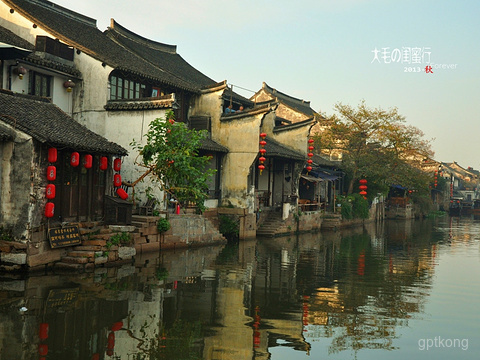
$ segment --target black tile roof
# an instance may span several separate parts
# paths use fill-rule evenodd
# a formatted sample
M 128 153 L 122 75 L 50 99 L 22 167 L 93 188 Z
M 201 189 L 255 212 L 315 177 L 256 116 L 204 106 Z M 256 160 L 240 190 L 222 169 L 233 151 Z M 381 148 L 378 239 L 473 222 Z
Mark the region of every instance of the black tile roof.
M 14 133 L 12 130 L 0 123 L 0 142 L 2 142 L 11 141 L 14 137 Z
M 228 103 L 231 101 L 232 103 L 241 104 L 247 107 L 252 107 L 254 106 L 254 102 L 247 98 L 237 93 L 229 87 L 225 89 L 224 93 L 222 95 L 222 99 Z
M 306 101 L 301 99 L 295 98 L 284 93 L 280 92 L 274 88 L 271 87 L 264 82 L 261 88 L 276 98 L 276 100 L 310 117 L 318 115 L 310 106 L 310 101 Z
M 153 41 L 140 36 L 134 33 L 112 20 L 111 27 L 104 33 L 110 38 L 127 48 L 155 66 L 173 75 L 191 83 L 199 88 L 205 86 L 215 84 L 215 81 L 211 79 L 193 67 L 180 56 L 176 51 L 176 45 L 169 45 Z
M 267 136 L 264 140 L 268 143 L 265 145 L 266 153 L 265 157 L 279 157 L 284 158 L 301 161 L 304 160 L 306 161 L 307 159 L 306 155 L 289 148 L 273 139 Z
M 172 107 L 175 102 L 174 97 L 170 94 L 157 99 L 150 98 L 136 99 L 110 100 L 107 103 L 104 108 L 109 111 L 123 111 L 134 110 L 132 111 L 141 110 L 150 110 L 168 108 Z
M 51 69 L 57 70 L 66 74 L 72 75 L 75 79 L 81 79 L 83 74 L 73 66 L 71 66 L 54 61 L 45 59 L 34 54 L 30 54 L 30 55 L 23 59 L 21 62 L 42 66 Z
M 93 132 L 77 122 L 55 105 L 45 98 L 36 97 L 20 94 L 16 94 L 6 90 L 0 90 L 0 121 L 5 123 L 31 136 L 42 143 L 46 143 L 53 146 L 65 147 L 73 150 L 107 154 L 126 155 L 127 151 L 122 147 Z
M 200 149 L 210 151 L 212 151 L 224 153 L 228 153 L 228 149 L 225 147 L 219 144 L 213 140 L 209 138 L 205 138 L 201 140 L 201 144 Z
M 325 158 L 318 155 L 314 155 L 312 158 L 313 161 L 315 165 L 320 166 L 336 168 L 339 168 L 341 164 L 340 162 L 334 162 L 328 159 L 325 159 Z
M 311 118 L 293 123 L 280 125 L 275 126 L 273 130 L 274 133 L 292 130 L 293 129 L 302 128 L 300 127 L 310 126 L 310 127 L 315 124 L 315 120 L 312 116 Z M 279 119 L 280 118 L 276 117 L 275 120 Z
M 57 38 L 69 45 L 74 47 L 114 68 L 121 70 L 188 91 L 195 92 L 200 91 L 200 86 L 192 80 L 182 78 L 162 69 L 117 43 L 96 27 L 96 20 L 77 13 L 46 0 L 2 0 L 9 6 L 19 13 Z M 178 61 L 183 59 L 176 57 Z
M 34 45 L 25 40 L 11 31 L 1 26 L 0 27 L 0 42 L 1 42 L 18 47 L 28 50 L 34 51 Z

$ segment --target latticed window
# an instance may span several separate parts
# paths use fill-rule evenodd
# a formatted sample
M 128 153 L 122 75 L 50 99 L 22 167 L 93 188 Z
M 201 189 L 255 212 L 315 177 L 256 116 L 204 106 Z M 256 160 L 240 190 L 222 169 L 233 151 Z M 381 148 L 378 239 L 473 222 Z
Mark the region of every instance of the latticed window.
M 146 85 L 138 81 L 133 80 L 119 75 L 112 75 L 110 78 L 110 100 L 129 99 L 136 99 L 147 96 L 146 93 Z
M 50 97 L 51 93 L 51 76 L 50 76 L 36 72 L 32 72 L 30 78 L 29 88 L 29 93 L 32 95 L 47 97 Z

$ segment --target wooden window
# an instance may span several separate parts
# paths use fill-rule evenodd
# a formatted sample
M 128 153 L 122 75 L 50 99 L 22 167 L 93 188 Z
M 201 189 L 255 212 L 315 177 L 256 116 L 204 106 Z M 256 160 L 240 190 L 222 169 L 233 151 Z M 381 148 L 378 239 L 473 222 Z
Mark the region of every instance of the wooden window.
M 201 130 L 206 130 L 210 132 L 210 117 L 208 116 L 191 116 L 190 119 L 190 128 L 198 131 Z
M 32 95 L 47 97 L 51 96 L 51 76 L 50 76 L 36 72 L 32 72 L 30 78 L 30 83 L 29 85 L 30 89 L 29 93 Z
M 146 85 L 142 83 L 127 77 L 118 72 L 114 72 L 110 77 L 110 100 L 131 99 L 137 99 L 146 96 Z

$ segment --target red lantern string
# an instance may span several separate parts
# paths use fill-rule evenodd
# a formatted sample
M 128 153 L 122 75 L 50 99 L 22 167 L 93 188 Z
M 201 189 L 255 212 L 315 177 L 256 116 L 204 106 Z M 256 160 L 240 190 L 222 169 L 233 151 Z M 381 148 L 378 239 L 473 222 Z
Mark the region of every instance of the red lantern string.
M 265 168 L 265 165 L 263 165 L 266 160 L 266 159 L 264 156 L 266 152 L 266 149 L 263 147 L 265 147 L 267 143 L 265 140 L 267 134 L 263 132 L 261 133 L 260 134 L 260 138 L 262 139 L 259 143 L 261 147 L 259 151 L 261 155 L 259 158 L 260 165 L 259 163 L 258 168 L 260 171 L 260 176 Z
M 312 158 L 314 154 L 313 155 L 314 145 L 313 147 L 314 140 L 312 139 L 308 139 L 308 144 L 309 144 L 307 148 L 308 150 L 308 154 L 306 155 L 310 158 L 307 160 L 308 166 L 306 166 L 307 174 L 312 170 L 312 166 L 311 165 L 313 162 Z
M 358 193 L 364 197 L 364 199 L 367 199 L 366 194 L 367 196 L 367 191 L 366 193 L 367 188 L 366 183 L 367 185 L 367 181 L 366 179 L 363 179 L 359 180 L 359 182 L 361 185 L 360 184 L 359 189 L 362 190 Z

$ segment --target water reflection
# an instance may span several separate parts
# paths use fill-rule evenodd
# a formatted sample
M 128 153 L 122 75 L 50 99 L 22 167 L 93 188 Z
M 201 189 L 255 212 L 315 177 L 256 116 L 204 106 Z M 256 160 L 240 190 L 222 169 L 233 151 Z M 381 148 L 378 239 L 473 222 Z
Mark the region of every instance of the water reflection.
M 0 359 L 80 359 L 302 359 L 311 356 L 341 358 L 378 358 L 423 357 L 418 341 L 436 333 L 472 337 L 478 333 L 478 311 L 465 303 L 465 312 L 448 313 L 442 309 L 442 318 L 436 321 L 436 303 L 452 292 L 462 291 L 469 304 L 479 297 L 478 286 L 473 290 L 455 278 L 455 290 L 450 283 L 443 288 L 437 274 L 438 265 L 458 267 L 458 256 L 473 256 L 476 261 L 471 271 L 480 270 L 478 244 L 480 237 L 480 222 L 470 219 L 445 218 L 432 221 L 390 222 L 380 227 L 373 225 L 363 229 L 250 241 L 232 245 L 137 256 L 135 263 L 116 268 L 101 268 L 90 274 L 59 274 L 37 275 L 26 278 L 4 274 L 0 282 Z M 462 332 L 452 325 L 451 332 L 437 329 L 436 325 L 457 321 L 460 315 Z M 478 353 L 471 343 L 467 353 L 459 348 L 454 356 L 469 358 Z M 434 353 L 437 358 L 450 358 L 453 350 L 446 353 Z

